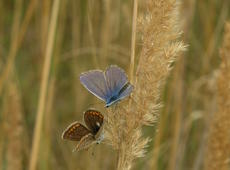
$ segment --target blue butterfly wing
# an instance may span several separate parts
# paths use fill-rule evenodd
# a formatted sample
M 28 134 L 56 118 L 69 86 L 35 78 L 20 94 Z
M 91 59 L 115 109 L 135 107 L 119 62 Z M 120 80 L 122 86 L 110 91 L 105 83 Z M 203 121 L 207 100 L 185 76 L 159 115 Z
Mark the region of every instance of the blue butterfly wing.
M 119 92 L 117 96 L 114 100 L 112 100 L 107 103 L 106 102 L 106 107 L 108 107 L 117 102 L 120 100 L 124 99 L 124 98 L 129 96 L 131 93 L 134 87 L 134 86 L 129 83 L 125 84 L 121 90 Z
M 125 87 L 123 91 L 123 87 L 119 94 L 119 97 L 118 97 L 120 100 L 125 98 L 126 97 L 130 95 L 133 90 L 134 86 L 132 84 L 128 83 L 125 85 Z
M 105 72 L 106 82 L 111 95 L 112 95 L 111 98 L 113 95 L 117 95 L 122 88 L 128 81 L 127 77 L 124 71 L 125 70 L 123 70 L 117 66 L 113 65 L 112 65 L 110 66 L 109 66 Z
M 107 101 L 109 96 L 110 96 L 110 92 L 107 86 L 105 76 L 103 72 L 99 70 L 91 70 L 93 71 L 86 72 L 81 74 L 80 77 L 80 81 L 85 88 L 94 95 L 100 99 L 106 102 Z

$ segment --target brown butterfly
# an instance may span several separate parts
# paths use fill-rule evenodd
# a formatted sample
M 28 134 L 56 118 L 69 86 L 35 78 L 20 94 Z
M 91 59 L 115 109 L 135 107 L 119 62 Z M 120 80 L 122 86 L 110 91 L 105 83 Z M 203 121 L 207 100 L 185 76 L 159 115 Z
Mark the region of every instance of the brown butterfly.
M 65 139 L 73 141 L 79 141 L 78 145 L 76 147 L 73 151 L 79 151 L 84 149 L 88 149 L 92 144 L 98 143 L 98 144 L 104 139 L 103 130 L 103 123 L 104 117 L 99 111 L 92 109 L 88 109 L 90 110 L 85 111 L 84 116 L 84 121 L 86 125 L 86 126 L 78 122 L 75 122 L 69 125 L 62 135 L 62 138 Z

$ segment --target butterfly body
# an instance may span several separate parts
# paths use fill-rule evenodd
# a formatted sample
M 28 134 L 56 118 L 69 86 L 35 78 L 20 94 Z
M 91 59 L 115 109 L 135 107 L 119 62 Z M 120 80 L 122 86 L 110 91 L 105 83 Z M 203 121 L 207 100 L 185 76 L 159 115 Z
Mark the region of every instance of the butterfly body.
M 103 132 L 103 122 L 104 118 L 102 114 L 98 111 L 92 109 L 88 109 L 84 114 L 84 121 L 86 125 L 86 126 L 78 122 L 75 122 L 69 125 L 62 135 L 62 138 L 65 139 L 73 141 L 80 141 L 75 149 L 76 150 L 78 151 L 89 148 L 92 144 L 96 143 L 100 143 L 104 138 Z
M 104 107 L 108 107 L 117 102 L 123 99 L 123 96 L 121 99 L 121 95 L 126 89 L 126 88 L 130 87 L 130 83 L 129 82 L 127 83 L 118 91 L 112 95 L 111 94 L 111 98 L 106 102 L 106 106 Z
M 105 107 L 108 107 L 117 102 L 130 95 L 133 89 L 133 85 L 131 85 L 128 81 L 128 79 L 125 73 L 122 69 L 117 66 L 113 65 L 112 65 L 107 68 L 105 72 L 104 72 L 100 70 L 92 70 L 87 72 L 80 75 L 80 80 L 82 84 L 87 90 L 106 103 Z

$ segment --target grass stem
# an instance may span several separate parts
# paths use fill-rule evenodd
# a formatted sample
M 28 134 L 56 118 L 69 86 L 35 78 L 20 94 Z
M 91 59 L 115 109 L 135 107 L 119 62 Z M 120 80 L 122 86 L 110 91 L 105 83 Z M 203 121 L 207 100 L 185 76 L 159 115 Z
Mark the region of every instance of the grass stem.
M 134 72 L 135 54 L 135 46 L 136 38 L 136 34 L 137 14 L 138 4 L 138 0 L 134 0 L 133 13 L 132 29 L 132 33 L 131 46 L 131 55 L 130 70 L 130 81 L 132 84 L 134 80 L 133 76 Z
M 30 21 L 32 17 L 36 4 L 37 0 L 31 0 L 31 1 L 25 15 L 25 17 L 22 23 L 21 30 L 20 28 L 19 34 L 13 41 L 12 39 L 10 50 L 7 58 L 8 58 L 5 69 L 4 69 L 2 74 L 0 77 L 0 96 L 1 94 L 5 81 L 6 83 L 9 76 L 9 74 L 12 69 L 17 52 L 20 47 L 21 44 L 24 37 Z
M 52 57 L 52 53 L 54 45 L 55 33 L 57 22 L 59 7 L 60 0 L 55 0 L 53 3 L 51 18 L 49 30 L 48 35 L 47 45 L 44 62 L 44 66 L 42 76 L 41 86 L 39 102 L 38 103 L 38 107 L 36 121 L 34 132 L 32 147 L 31 154 L 31 159 L 29 165 L 29 170 L 35 170 L 36 168 L 37 161 L 39 148 L 41 133 L 43 116 L 44 114 L 47 90 L 48 81 L 50 70 L 51 61 Z

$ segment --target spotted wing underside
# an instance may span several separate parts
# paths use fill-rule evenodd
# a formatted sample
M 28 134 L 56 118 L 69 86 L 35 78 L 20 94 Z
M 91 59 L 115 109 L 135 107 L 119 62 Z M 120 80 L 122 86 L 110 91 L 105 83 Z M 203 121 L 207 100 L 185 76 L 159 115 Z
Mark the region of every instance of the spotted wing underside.
M 99 130 L 101 127 L 102 126 L 104 117 L 103 116 L 99 111 L 91 109 L 87 110 L 84 114 L 84 120 L 87 127 L 92 131 L 93 135 L 96 135 Z
M 75 141 L 79 141 L 85 136 L 91 133 L 92 132 L 85 127 L 85 126 L 78 122 L 76 122 L 72 123 L 69 127 L 68 125 L 67 129 L 63 132 L 62 137 L 64 139 Z

